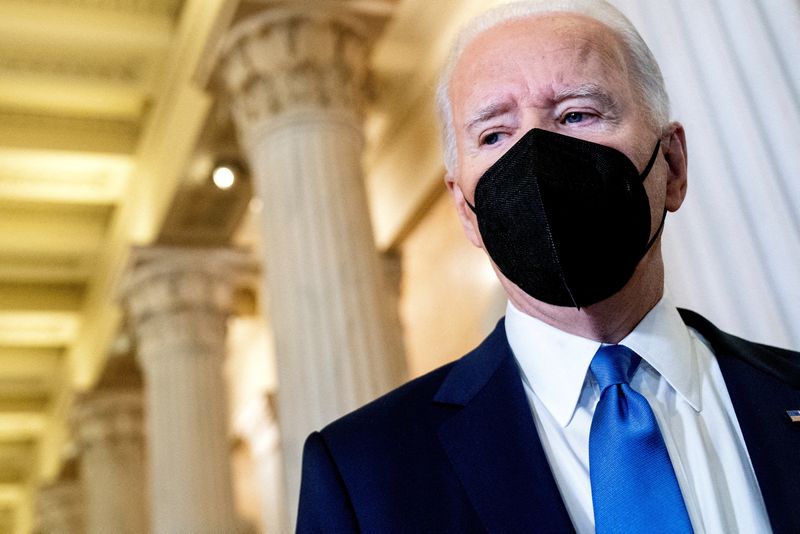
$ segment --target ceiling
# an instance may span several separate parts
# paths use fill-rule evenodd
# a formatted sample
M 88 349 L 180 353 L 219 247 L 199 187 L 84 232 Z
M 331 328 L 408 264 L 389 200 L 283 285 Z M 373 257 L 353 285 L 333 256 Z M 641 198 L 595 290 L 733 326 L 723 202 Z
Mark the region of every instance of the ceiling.
M 0 532 L 30 532 L 31 496 L 37 484 L 57 474 L 68 428 L 68 408 L 76 392 L 93 384 L 118 331 L 119 312 L 114 304 L 114 285 L 132 243 L 162 242 L 216 244 L 230 239 L 250 192 L 228 193 L 227 203 L 235 205 L 234 211 L 221 214 L 208 208 L 220 199 L 204 180 L 184 171 L 200 156 L 204 128 L 215 133 L 228 127 L 212 110 L 212 101 L 192 80 L 218 34 L 226 27 L 236 3 L 226 0 L 0 0 Z M 210 216 L 223 221 L 194 233 L 189 228 Z M 209 166 L 217 154 L 203 152 Z

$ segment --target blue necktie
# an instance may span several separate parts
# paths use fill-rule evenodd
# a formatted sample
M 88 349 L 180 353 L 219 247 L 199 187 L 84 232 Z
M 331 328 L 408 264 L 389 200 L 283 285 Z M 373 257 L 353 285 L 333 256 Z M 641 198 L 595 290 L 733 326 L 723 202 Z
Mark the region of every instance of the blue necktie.
M 640 357 L 629 348 L 619 345 L 608 345 L 600 348 L 594 357 L 590 368 L 601 390 L 601 395 L 592 420 L 589 442 L 591 488 L 597 534 L 670 533 L 693 533 L 684 501 L 662 436 L 651 408 L 646 399 L 628 385 L 640 361 Z

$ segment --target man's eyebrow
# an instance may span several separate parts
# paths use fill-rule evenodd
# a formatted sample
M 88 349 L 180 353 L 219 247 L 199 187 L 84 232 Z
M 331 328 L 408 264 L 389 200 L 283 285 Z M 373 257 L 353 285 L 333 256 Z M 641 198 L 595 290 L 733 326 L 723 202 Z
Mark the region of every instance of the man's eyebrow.
M 616 110 L 618 107 L 617 100 L 599 85 L 592 83 L 586 83 L 571 87 L 568 87 L 556 92 L 553 97 L 553 102 L 560 102 L 572 98 L 588 98 L 595 99 L 608 109 Z
M 465 123 L 465 128 L 468 132 L 478 124 L 509 112 L 513 107 L 513 103 L 506 101 L 501 101 L 497 102 L 493 102 L 478 109 Z

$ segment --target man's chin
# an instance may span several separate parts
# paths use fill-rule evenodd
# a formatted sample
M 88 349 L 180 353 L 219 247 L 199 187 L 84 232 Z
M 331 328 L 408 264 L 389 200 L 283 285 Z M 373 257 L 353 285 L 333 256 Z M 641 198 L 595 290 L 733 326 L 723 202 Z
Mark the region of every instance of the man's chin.
M 663 297 L 663 276 L 645 276 L 649 262 L 640 263 L 633 275 L 623 288 L 607 298 L 593 304 L 580 307 L 556 305 L 534 298 L 509 279 L 492 263 L 494 270 L 510 301 L 517 310 L 561 330 L 586 338 L 609 343 L 616 343 Z

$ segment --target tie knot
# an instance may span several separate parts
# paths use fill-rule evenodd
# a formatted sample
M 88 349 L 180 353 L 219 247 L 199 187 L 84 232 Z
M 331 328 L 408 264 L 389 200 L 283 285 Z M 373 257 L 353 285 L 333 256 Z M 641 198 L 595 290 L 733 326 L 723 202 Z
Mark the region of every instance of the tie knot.
M 609 386 L 616 384 L 628 384 L 636 369 L 641 359 L 639 355 L 629 348 L 622 345 L 607 345 L 600 348 L 595 355 L 590 365 L 591 370 L 602 391 Z

